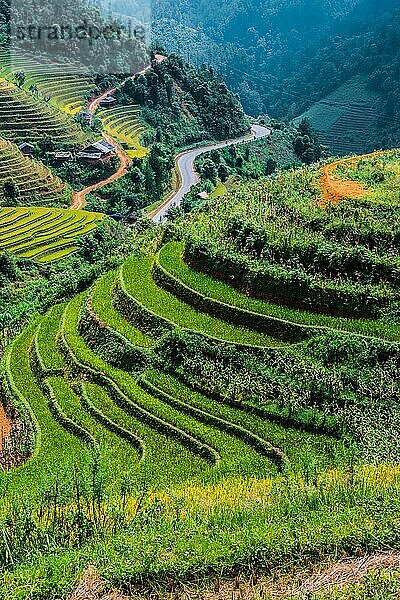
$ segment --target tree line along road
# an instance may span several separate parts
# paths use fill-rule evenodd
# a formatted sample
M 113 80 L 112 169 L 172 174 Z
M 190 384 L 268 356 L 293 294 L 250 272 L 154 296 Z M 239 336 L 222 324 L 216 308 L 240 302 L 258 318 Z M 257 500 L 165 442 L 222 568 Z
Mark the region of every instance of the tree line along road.
M 251 131 L 244 136 L 210 145 L 188 150 L 179 154 L 176 158 L 176 167 L 179 174 L 181 183 L 179 189 L 175 191 L 159 206 L 148 215 L 155 223 L 160 224 L 164 223 L 167 219 L 167 213 L 173 207 L 179 206 L 184 196 L 189 192 L 192 187 L 200 182 L 200 178 L 198 174 L 195 170 L 194 164 L 197 157 L 212 150 L 226 147 L 243 143 L 247 143 L 270 136 L 271 132 L 269 128 L 259 125 L 251 125 Z

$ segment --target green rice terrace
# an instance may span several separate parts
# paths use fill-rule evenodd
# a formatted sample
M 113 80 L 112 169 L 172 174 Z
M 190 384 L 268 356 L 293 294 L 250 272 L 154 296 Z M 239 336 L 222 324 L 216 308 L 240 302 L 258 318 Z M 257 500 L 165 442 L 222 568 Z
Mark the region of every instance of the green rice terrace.
M 18 147 L 9 141 L 0 139 L 0 205 L 7 204 L 12 198 L 23 204 L 58 206 L 67 203 L 70 195 L 64 183 L 42 164 L 22 154 Z
M 137 250 L 84 291 L 33 319 L 29 327 L 7 347 L 1 364 L 2 402 L 14 419 L 0 457 L 7 469 L 0 473 L 0 514 L 12 510 L 0 549 L 5 566 L 12 560 L 19 566 L 0 575 L 0 598 L 29 598 L 21 586 L 41 587 L 35 598 L 65 597 L 84 567 L 92 563 L 113 586 L 126 586 L 148 582 L 241 565 L 275 565 L 287 556 L 304 557 L 377 548 L 388 538 L 392 513 L 387 507 L 399 494 L 398 425 L 400 415 L 398 382 L 400 326 L 397 315 L 395 233 L 398 227 L 398 201 L 395 193 L 398 153 L 360 160 L 357 166 L 340 166 L 340 177 L 353 177 L 369 191 L 363 198 L 324 207 L 318 201 L 323 195 L 320 173 L 311 167 L 285 173 L 263 183 L 247 184 L 211 201 L 193 215 L 177 221 L 173 226 L 137 236 Z M 7 209 L 0 217 L 0 230 L 7 220 L 22 228 L 30 220 Z M 329 298 L 339 290 L 344 305 L 331 311 Z M 24 558 L 28 551 L 42 558 L 39 570 Z M 44 211 L 40 220 L 48 229 L 57 218 Z M 260 256 L 268 257 L 269 273 L 259 267 Z M 20 535 L 28 518 L 32 537 Z M 283 271 L 282 252 L 291 272 Z M 325 310 L 319 294 L 323 285 Z M 57 548 L 57 558 L 48 546 Z
M 0 77 L 4 77 L 12 83 L 16 82 L 14 74 L 19 72 L 24 74 L 23 89 L 27 91 L 35 91 L 42 99 L 46 99 L 53 107 L 65 112 L 70 115 L 74 115 L 84 108 L 86 98 L 91 92 L 94 87 L 93 76 L 88 72 L 73 64 L 60 64 L 48 62 L 38 61 L 28 55 L 17 55 L 13 53 L 12 58 L 7 50 L 0 48 Z
M 7 251 L 24 258 L 28 258 L 43 263 L 51 262 L 69 255 L 77 249 L 76 243 L 78 238 L 92 231 L 102 219 L 103 215 L 84 211 L 76 211 L 38 207 L 21 208 L 0 208 L 0 251 Z
M 28 0 L 20 5 L 3 1 L 0 7 L 0 600 L 398 600 L 400 596 L 400 189 L 399 109 L 400 13 L 394 0 L 365 0 L 224 2 L 211 8 L 205 2 L 162 3 L 69 1 L 48 5 Z
M 142 146 L 140 142 L 141 137 L 145 131 L 145 126 L 140 120 L 140 107 L 119 107 L 98 111 L 97 116 L 101 119 L 104 129 L 108 133 L 122 145 L 126 150 L 127 155 L 131 158 L 142 158 L 147 155 L 148 149 Z
M 78 126 L 65 115 L 39 98 L 17 87 L 5 80 L 0 80 L 0 133 L 3 137 L 16 142 L 37 141 L 46 137 L 51 137 L 55 142 L 66 143 L 84 143 L 85 136 Z
M 348 81 L 326 97 L 315 104 L 294 122 L 300 122 L 303 118 L 307 118 L 318 133 L 321 142 L 329 147 L 334 154 L 345 155 L 353 153 L 360 154 L 368 148 L 371 138 L 377 130 L 382 108 L 383 101 L 379 94 L 368 89 L 368 81 L 366 75 L 357 75 Z
M 162 585 L 172 589 L 183 581 L 270 570 L 281 564 L 300 564 L 377 550 L 393 542 L 393 506 L 399 499 L 400 356 L 399 151 L 293 170 L 236 186 L 221 197 L 213 195 L 191 214 L 180 214 L 164 227 L 142 218 L 136 226 L 128 229 L 99 213 L 59 208 L 70 189 L 38 162 L 23 155 L 10 140 L 0 143 L 0 269 L 0 288 L 6 307 L 0 314 L 0 424 L 0 600 L 59 600 L 68 597 L 90 564 L 112 588 L 153 590 Z M 0 130 L 9 138 L 53 136 L 60 141 L 74 139 L 75 125 L 69 117 L 6 81 L 0 91 Z M 103 126 L 134 158 L 146 156 L 139 140 L 144 132 L 137 106 L 98 111 Z M 72 114 L 75 110 L 73 95 L 85 92 L 71 85 L 71 94 L 54 97 L 54 106 Z M 31 84 L 43 85 L 37 65 L 20 62 Z M 11 127 L 14 114 L 30 119 L 26 129 Z M 17 190 L 16 206 L 7 206 L 6 199 Z M 357 197 L 349 198 L 339 190 L 357 189 Z

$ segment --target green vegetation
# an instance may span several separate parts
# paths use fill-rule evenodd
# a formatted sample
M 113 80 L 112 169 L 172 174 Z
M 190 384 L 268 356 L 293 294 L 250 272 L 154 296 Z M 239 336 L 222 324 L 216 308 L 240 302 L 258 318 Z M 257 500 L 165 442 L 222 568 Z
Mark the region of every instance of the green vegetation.
M 146 129 L 144 125 L 139 119 L 140 111 L 139 107 L 118 107 L 106 110 L 102 110 L 97 113 L 103 125 L 104 129 L 120 143 L 124 146 L 130 158 L 144 158 L 149 150 L 142 146 L 140 140 Z
M 374 194 L 375 202 L 384 204 L 388 202 L 392 196 L 394 197 L 399 185 L 398 180 L 400 152 L 397 150 L 391 150 L 383 153 L 379 152 L 373 156 L 359 157 L 355 157 L 354 161 L 340 163 L 337 167 L 335 176 L 344 179 L 356 181 L 362 184 L 366 189 L 373 188 L 375 192 Z
M 113 271 L 106 274 L 100 279 L 95 284 L 91 299 L 93 309 L 98 318 L 108 327 L 117 331 L 131 342 L 134 346 L 145 347 L 150 347 L 154 344 L 155 340 L 134 327 L 127 321 L 122 316 L 116 309 L 114 305 L 115 295 L 115 288 L 117 284 L 118 272 Z
M 0 206 L 17 206 L 29 204 L 52 205 L 63 205 L 68 202 L 70 194 L 62 181 L 41 163 L 23 155 L 16 146 L 9 142 L 0 139 Z
M 79 237 L 86 235 L 96 227 L 103 217 L 100 213 L 90 213 L 83 211 L 73 211 L 61 209 L 31 208 L 5 208 L 0 210 L 0 251 L 8 251 L 24 258 L 30 258 L 42 263 L 56 260 L 68 255 L 78 249 L 77 241 Z
M 359 154 L 374 150 L 377 145 L 375 140 L 379 135 L 380 126 L 379 119 L 380 112 L 383 108 L 383 102 L 378 93 L 368 89 L 368 79 L 366 75 L 357 75 L 311 107 L 293 122 L 297 123 L 306 117 L 318 134 L 320 143 L 326 145 L 336 155 Z
M 164 0 L 156 6 L 154 21 L 156 39 L 170 51 L 176 51 L 186 57 L 196 56 L 198 63 L 212 64 L 223 74 L 231 88 L 238 93 L 247 113 L 256 117 L 262 113 L 280 119 L 292 119 L 307 112 L 313 125 L 320 130 L 322 139 L 331 145 L 332 151 L 346 154 L 354 150 L 365 152 L 375 149 L 399 146 L 399 93 L 397 84 L 400 44 L 398 35 L 400 15 L 396 0 L 383 0 L 379 8 L 373 0 L 333 0 L 328 3 L 319 0 L 307 1 L 275 0 L 272 8 L 262 0 L 257 0 L 246 6 L 241 2 L 219 1 L 212 0 L 206 4 L 191 0 L 176 2 Z
M 204 581 L 218 595 L 222 578 L 272 573 L 284 564 L 299 568 L 346 554 L 359 556 L 399 545 L 400 467 L 400 361 L 399 152 L 320 166 L 312 164 L 325 156 L 307 120 L 295 127 L 272 121 L 270 138 L 211 153 L 197 161 L 202 181 L 165 226 L 156 227 L 150 219 L 141 218 L 130 228 L 106 217 L 103 212 L 138 213 L 167 194 L 176 149 L 195 143 L 237 136 L 248 130 L 248 120 L 237 99 L 210 67 L 193 68 L 175 55 L 152 57 L 151 68 L 117 86 L 127 74 L 93 77 L 73 70 L 74 48 L 64 70 L 44 61 L 42 66 L 21 53 L 16 71 L 3 55 L 4 94 L 12 99 L 0 120 L 0 130 L 10 131 L 12 115 L 19 125 L 22 107 L 38 158 L 56 162 L 55 151 L 71 149 L 102 125 L 133 158 L 125 176 L 96 191 L 88 200 L 95 213 L 46 207 L 58 201 L 63 179 L 78 189 L 116 166 L 112 161 L 102 169 L 81 168 L 74 156 L 54 169 L 60 180 L 34 159 L 24 158 L 9 141 L 0 149 L 0 267 L 0 402 L 11 419 L 11 432 L 0 445 L 0 600 L 67 599 L 87 566 L 92 564 L 107 585 L 132 596 L 161 594 Z M 80 128 L 86 117 L 71 119 L 94 89 L 116 87 L 117 107 L 98 112 L 102 124 Z M 289 58 L 284 45 L 294 34 L 279 37 L 274 26 L 264 40 L 245 22 L 258 59 L 269 43 L 281 39 L 268 52 L 277 65 Z M 375 584 L 396 597 L 397 577 L 370 577 L 345 593 L 352 599 L 367 597 Z M 67 15 L 88 16 L 89 7 L 67 0 Z M 226 54 L 226 65 L 247 63 L 233 51 Z M 123 38 L 115 57 L 120 65 L 128 47 Z M 349 15 L 333 0 L 326 13 Z M 282 0 L 274 4 L 274 19 L 282 21 Z M 109 57 L 101 42 L 96 51 L 104 65 Z M 243 91 L 256 102 L 251 81 Z M 220 26 L 220 4 L 215 13 L 215 32 Z M 208 200 L 196 196 L 205 189 L 211 194 Z M 346 190 L 329 195 L 329 185 Z M 251 9 L 263 20 L 257 1 Z M 299 27 L 299 43 L 309 28 Z M 235 22 L 225 15 L 235 37 Z M 358 198 L 342 198 L 356 189 Z M 26 132 L 17 126 L 15 140 Z M 271 82 L 271 99 L 279 87 Z M 293 169 L 301 161 L 312 166 Z M 48 134 L 48 119 L 56 129 Z
M 277 340 L 250 330 L 232 325 L 206 314 L 198 313 L 189 306 L 158 286 L 152 278 L 151 272 L 154 261 L 153 257 L 134 257 L 127 260 L 121 272 L 122 292 L 129 300 L 136 301 L 147 317 L 149 331 L 168 330 L 172 326 L 176 326 L 199 332 L 212 337 L 241 344 L 265 346 L 266 345 L 280 345 Z
M 197 69 L 186 63 L 177 55 L 169 55 L 163 62 L 152 61 L 152 68 L 134 78 L 129 80 L 115 93 L 119 106 L 127 106 L 134 109 L 138 104 L 142 109 L 142 118 L 152 128 L 151 141 L 163 143 L 171 148 L 181 148 L 203 141 L 236 137 L 248 130 L 248 122 L 239 101 L 228 89 L 224 81 L 217 77 L 213 70 L 205 67 Z
M 8 50 L 2 49 L 0 53 L 0 75 L 14 82 L 19 83 L 22 88 L 47 102 L 56 108 L 72 115 L 84 108 L 84 100 L 94 87 L 94 79 L 90 71 L 72 63 L 68 64 L 59 64 L 48 61 L 40 61 L 25 53 L 18 54 L 14 51 L 11 59 Z M 17 82 L 15 78 L 15 73 L 20 73 L 23 77 Z
M 58 161 L 54 154 L 59 152 L 68 151 L 68 148 L 64 145 L 44 142 L 38 146 L 37 156 L 41 160 L 63 181 L 68 183 L 74 190 L 81 190 L 92 185 L 103 181 L 116 172 L 120 164 L 117 156 L 113 155 L 108 161 L 95 164 L 86 162 L 74 155 L 64 161 Z M 104 204 L 103 208 L 98 210 L 98 212 L 104 212 Z
M 298 310 L 282 305 L 270 303 L 244 294 L 227 284 L 199 271 L 194 270 L 183 260 L 184 252 L 184 244 L 177 242 L 171 242 L 162 247 L 159 256 L 159 262 L 163 269 L 190 289 L 202 296 L 242 310 L 286 321 L 290 323 L 296 323 L 316 328 L 325 327 L 396 341 L 400 340 L 400 327 L 396 324 L 381 320 L 355 319 L 331 316 L 303 310 Z M 233 315 L 236 320 L 239 316 Z
M 230 146 L 226 148 L 205 153 L 198 157 L 195 162 L 196 170 L 200 175 L 201 181 L 190 190 L 183 199 L 181 207 L 184 212 L 189 212 L 198 208 L 205 202 L 198 194 L 206 190 L 211 198 L 225 195 L 226 191 L 243 181 L 257 180 L 261 178 L 270 176 L 278 170 L 288 170 L 304 162 L 309 164 L 321 157 L 322 153 L 314 132 L 307 121 L 301 122 L 297 128 L 267 119 L 259 119 L 260 124 L 270 129 L 270 135 L 266 137 L 244 144 Z
M 148 206 L 150 199 L 158 206 L 165 192 L 170 187 L 171 174 L 174 164 L 173 154 L 171 149 L 161 144 L 153 144 L 148 154 L 143 158 L 134 157 L 131 164 L 128 168 L 127 173 L 123 178 L 113 181 L 104 187 L 96 191 L 96 195 L 89 198 L 87 205 L 91 210 L 108 212 L 110 214 L 117 213 L 125 215 L 135 213 L 139 216 L 144 208 Z
M 0 541 L 0 555 L 4 572 L 2 584 L 8 599 L 30 597 L 21 589 L 28 584 L 39 599 L 56 592 L 64 598 L 81 570 L 90 561 L 112 585 L 147 583 L 154 575 L 161 586 L 166 575 L 183 578 L 210 568 L 222 569 L 260 562 L 271 567 L 287 556 L 301 560 L 310 553 L 326 554 L 337 548 L 375 547 L 370 532 L 388 540 L 388 516 L 377 497 L 390 501 L 398 495 L 398 475 L 395 466 L 362 467 L 362 460 L 384 461 L 397 455 L 397 408 L 392 399 L 393 373 L 398 363 L 398 346 L 330 331 L 290 346 L 280 346 L 276 338 L 257 332 L 256 318 L 247 329 L 231 324 L 211 306 L 198 313 L 187 299 L 178 299 L 178 288 L 167 291 L 156 270 L 162 267 L 183 283 L 241 310 L 258 308 L 258 316 L 269 316 L 263 302 L 246 298 L 224 284 L 199 275 L 182 261 L 182 242 L 168 242 L 157 256 L 138 253 L 128 258 L 119 272 L 115 268 L 99 278 L 91 290 L 55 307 L 34 322 L 8 349 L 2 362 L 3 392 L 30 433 L 28 450 L 21 442 L 19 456 L 23 462 L 34 447 L 34 455 L 18 469 L 0 473 L 1 496 L 0 513 L 18 495 L 19 523 L 26 513 L 21 503 L 29 505 L 32 537 L 21 537 L 16 512 L 9 514 L 5 542 Z M 83 248 L 88 256 L 97 252 L 94 239 Z M 154 233 L 137 238 L 139 243 L 153 244 Z M 41 568 L 53 573 L 42 577 Z
M 56 109 L 50 106 L 42 99 L 20 89 L 5 81 L 0 82 L 0 135 L 15 142 L 38 141 L 46 137 L 50 138 L 57 142 L 74 144 L 79 143 L 85 143 L 85 133 L 69 118 Z
M 284 125 L 285 124 L 266 121 L 261 123 L 272 130 L 269 137 L 255 141 L 249 144 L 234 146 L 218 151 L 220 157 L 220 161 L 217 165 L 220 177 L 225 180 L 224 170 L 222 165 L 226 165 L 228 177 L 232 175 L 238 176 L 244 180 L 257 179 L 261 177 L 270 175 L 277 169 L 285 169 L 290 168 L 299 164 L 299 159 L 294 151 L 293 143 L 296 130 Z M 200 158 L 200 166 L 209 156 L 203 154 Z M 216 162 L 216 153 L 210 153 L 210 157 Z
M 397 249 L 398 201 L 395 188 L 378 183 L 371 189 L 371 194 L 359 199 L 348 199 L 324 208 L 319 201 L 321 194 L 318 171 L 305 168 L 294 172 L 280 174 L 271 180 L 243 186 L 220 199 L 212 200 L 191 220 L 183 233 L 186 239 L 185 258 L 197 269 L 224 280 L 240 290 L 274 303 L 349 318 L 387 319 L 390 326 L 397 323 L 399 258 Z
M 21 258 L 6 252 L 0 255 L 1 274 L 0 279 L 1 302 L 0 319 L 0 345 L 4 344 L 15 336 L 28 319 L 38 312 L 49 308 L 58 302 L 63 301 L 87 287 L 102 274 L 109 270 L 117 267 L 132 247 L 131 237 L 126 230 L 109 219 L 104 218 L 88 234 L 75 238 L 73 244 L 78 248 L 71 254 L 71 244 L 62 250 L 50 250 L 45 263 Z M 83 212 L 84 218 L 88 217 L 89 213 Z M 74 219 L 76 212 L 69 212 Z

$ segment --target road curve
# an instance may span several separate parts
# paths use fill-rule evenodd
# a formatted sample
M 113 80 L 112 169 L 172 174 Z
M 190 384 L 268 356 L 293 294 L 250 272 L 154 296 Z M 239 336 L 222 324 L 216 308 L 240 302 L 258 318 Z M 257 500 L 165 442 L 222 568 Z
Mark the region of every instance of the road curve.
M 194 167 L 195 159 L 199 156 L 209 151 L 243 143 L 247 143 L 252 141 L 270 136 L 271 130 L 260 125 L 251 125 L 251 133 L 239 138 L 193 149 L 183 152 L 176 157 L 176 167 L 180 176 L 181 183 L 178 191 L 174 191 L 162 204 L 151 212 L 149 216 L 155 223 L 160 224 L 164 223 L 167 219 L 167 213 L 170 208 L 179 206 L 183 198 L 189 191 L 192 187 L 200 182 L 200 178 Z

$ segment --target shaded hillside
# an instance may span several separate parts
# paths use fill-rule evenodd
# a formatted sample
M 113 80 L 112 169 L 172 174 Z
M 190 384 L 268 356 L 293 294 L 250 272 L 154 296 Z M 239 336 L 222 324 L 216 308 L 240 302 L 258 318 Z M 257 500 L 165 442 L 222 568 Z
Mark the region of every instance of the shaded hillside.
M 192 0 L 171 6 L 169 0 L 165 0 L 159 8 L 156 29 L 161 42 L 184 53 L 186 49 L 194 61 L 210 61 L 222 71 L 233 89 L 239 93 L 246 111 L 252 114 L 266 113 L 275 118 L 294 118 L 330 94 L 353 77 L 368 73 L 367 89 L 385 98 L 378 129 L 370 141 L 374 147 L 399 144 L 399 103 L 398 72 L 400 60 L 399 14 L 395 0 L 385 0 L 378 4 L 370 0 L 357 0 L 346 2 L 323 2 L 319 0 L 295 2 L 284 0 L 273 2 L 196 3 Z
M 248 130 L 249 124 L 239 100 L 228 88 L 224 81 L 211 69 L 204 67 L 197 69 L 176 55 L 170 55 L 162 62 L 152 61 L 152 68 L 130 80 L 115 94 L 120 106 L 138 105 L 143 107 L 142 116 L 152 129 L 155 141 L 165 143 L 170 146 L 181 147 L 201 141 L 235 137 Z
M 294 120 L 295 124 L 306 118 L 317 132 L 321 144 L 328 146 L 335 155 L 359 154 L 365 151 L 373 151 L 376 147 L 376 141 L 379 137 L 379 129 L 382 111 L 384 110 L 384 99 L 378 93 L 368 89 L 368 76 L 360 75 L 352 78 L 330 94 L 312 106 L 298 118 Z

